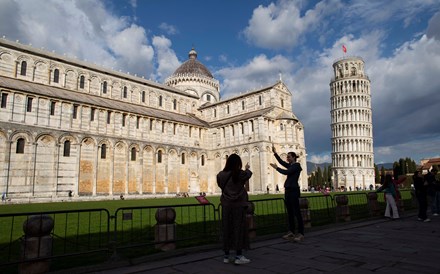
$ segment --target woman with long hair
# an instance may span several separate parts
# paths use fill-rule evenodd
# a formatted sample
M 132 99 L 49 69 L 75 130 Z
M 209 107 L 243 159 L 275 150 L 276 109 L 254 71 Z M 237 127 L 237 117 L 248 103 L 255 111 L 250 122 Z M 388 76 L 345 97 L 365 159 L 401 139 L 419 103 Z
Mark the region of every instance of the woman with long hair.
M 224 169 L 217 174 L 217 183 L 222 191 L 221 199 L 222 215 L 223 249 L 224 251 L 224 263 L 234 262 L 236 264 L 245 264 L 251 262 L 242 253 L 242 249 L 249 249 L 249 241 L 246 223 L 246 213 L 248 205 L 248 195 L 245 186 L 252 175 L 249 164 L 246 163 L 245 170 L 242 170 L 242 159 L 236 154 L 232 154 L 227 159 Z M 236 253 L 235 259 L 230 258 L 230 250 L 235 249 Z
M 399 215 L 398 210 L 396 204 L 397 193 L 395 183 L 394 185 L 393 179 L 391 174 L 387 174 L 384 181 L 383 185 L 376 191 L 378 192 L 382 192 L 382 190 L 385 194 L 386 204 L 385 217 L 390 218 L 391 218 L 391 212 L 390 212 L 392 209 L 392 219 L 398 219 Z

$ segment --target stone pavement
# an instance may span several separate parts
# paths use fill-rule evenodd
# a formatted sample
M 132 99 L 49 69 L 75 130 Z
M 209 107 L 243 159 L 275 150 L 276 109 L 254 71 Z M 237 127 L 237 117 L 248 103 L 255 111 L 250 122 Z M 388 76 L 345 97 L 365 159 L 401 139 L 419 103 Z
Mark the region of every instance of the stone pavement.
M 317 231 L 307 233 L 304 241 L 300 243 L 289 242 L 279 238 L 251 243 L 252 249 L 243 254 L 253 261 L 245 265 L 223 264 L 223 252 L 218 249 L 213 250 L 197 251 L 174 257 L 128 265 L 109 266 L 105 269 L 95 269 L 88 272 L 77 271 L 72 273 L 90 273 L 109 274 L 140 273 L 235 273 L 351 273 L 359 274 L 366 273 L 396 273 L 400 274 L 413 273 L 440 273 L 440 217 L 431 217 L 431 222 L 427 223 L 419 222 L 414 214 L 394 221 L 383 219 L 340 225 Z

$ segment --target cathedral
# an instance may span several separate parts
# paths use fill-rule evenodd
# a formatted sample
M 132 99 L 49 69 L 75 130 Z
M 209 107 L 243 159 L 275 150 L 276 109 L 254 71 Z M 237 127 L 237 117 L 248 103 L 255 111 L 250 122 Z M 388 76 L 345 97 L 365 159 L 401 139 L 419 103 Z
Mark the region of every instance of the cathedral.
M 281 79 L 268 86 L 246 92 L 236 91 L 239 95 L 225 99 L 220 97 L 220 83 L 197 58 L 197 53 L 193 48 L 189 53 L 189 58 L 162 83 L 115 71 L 82 61 L 0 38 L 0 192 L 13 201 L 29 202 L 47 200 L 61 200 L 71 196 L 79 200 L 114 199 L 121 197 L 140 198 L 174 196 L 182 194 L 196 195 L 201 192 L 218 196 L 221 192 L 216 183 L 216 174 L 223 168 L 229 154 L 236 153 L 241 156 L 244 165 L 249 162 L 253 175 L 247 186 L 250 194 L 265 193 L 267 189 L 274 191 L 277 185 L 282 191 L 285 178 L 268 165 L 276 161 L 270 148 L 274 145 L 282 158 L 286 158 L 287 152 L 292 151 L 296 153 L 303 168 L 299 183 L 302 190 L 307 188 L 307 172 L 304 127 L 292 111 L 292 94 Z

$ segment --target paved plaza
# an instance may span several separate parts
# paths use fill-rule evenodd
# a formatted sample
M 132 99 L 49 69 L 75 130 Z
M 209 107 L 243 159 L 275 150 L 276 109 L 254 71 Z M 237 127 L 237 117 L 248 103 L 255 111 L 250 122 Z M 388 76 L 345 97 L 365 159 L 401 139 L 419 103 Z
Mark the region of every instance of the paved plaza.
M 277 238 L 253 243 L 250 250 L 244 253 L 252 262 L 245 265 L 223 264 L 223 253 L 218 249 L 194 250 L 177 254 L 170 258 L 159 258 L 147 257 L 129 262 L 124 262 L 86 269 L 70 270 L 74 274 L 85 273 L 116 274 L 131 273 L 158 273 L 162 274 L 173 273 L 278 273 L 396 273 L 400 274 L 413 273 L 440 273 L 440 217 L 431 217 L 432 221 L 427 223 L 419 222 L 414 214 L 409 214 L 399 220 L 394 221 L 383 219 L 339 225 L 307 233 L 305 241 L 298 243 L 294 243 Z

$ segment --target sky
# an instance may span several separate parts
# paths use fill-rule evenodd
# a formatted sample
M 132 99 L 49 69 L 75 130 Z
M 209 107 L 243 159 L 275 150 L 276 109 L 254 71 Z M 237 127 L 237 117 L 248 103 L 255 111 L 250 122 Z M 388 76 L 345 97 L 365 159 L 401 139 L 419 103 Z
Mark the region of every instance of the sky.
M 220 82 L 221 97 L 226 98 L 274 84 L 281 78 L 291 91 L 293 110 L 304 126 L 307 160 L 317 163 L 331 162 L 330 82 L 333 75 L 332 63 L 344 56 L 342 45 L 347 47 L 346 56 L 360 56 L 365 62 L 365 69 L 371 82 L 374 157 L 377 164 L 393 162 L 408 157 L 419 163 L 421 159 L 440 157 L 440 0 L 331 0 L 325 1 L 277 0 L 208 0 L 0 0 L 0 36 L 52 52 L 162 83 L 186 60 L 192 47 L 197 51 L 199 59 Z

